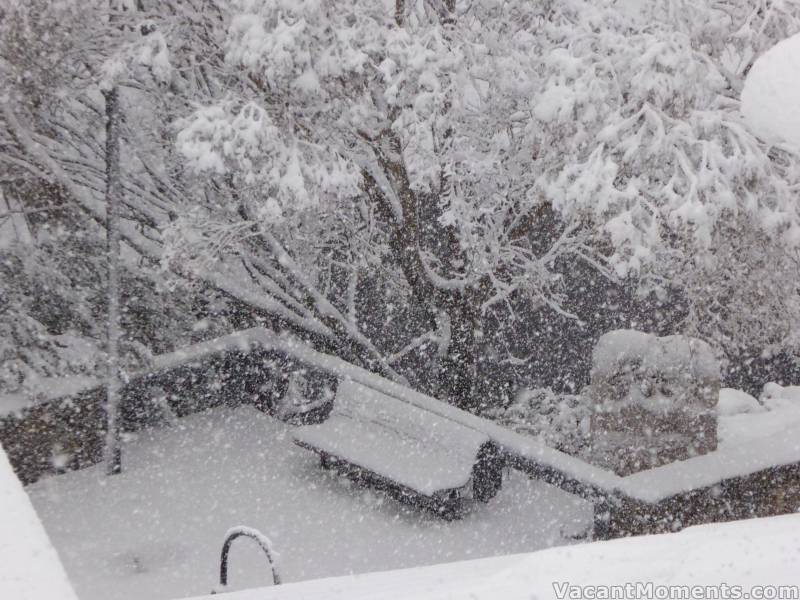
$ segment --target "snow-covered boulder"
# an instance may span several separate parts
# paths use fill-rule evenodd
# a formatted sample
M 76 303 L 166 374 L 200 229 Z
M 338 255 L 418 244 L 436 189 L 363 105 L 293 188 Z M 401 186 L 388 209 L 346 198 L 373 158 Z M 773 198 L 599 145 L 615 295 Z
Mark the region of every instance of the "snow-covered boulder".
M 769 410 L 777 410 L 787 408 L 796 408 L 800 409 L 800 386 L 782 386 L 774 382 L 765 383 L 759 398 L 762 404 Z
M 720 385 L 719 365 L 710 346 L 701 340 L 682 336 L 659 337 L 634 330 L 618 330 L 602 335 L 594 350 L 589 394 L 595 407 L 591 419 L 591 461 L 625 475 L 708 452 L 716 448 L 717 410 Z
M 721 388 L 719 394 L 719 400 L 717 406 L 717 414 L 721 417 L 764 412 L 766 409 L 757 399 L 743 391 L 731 388 Z

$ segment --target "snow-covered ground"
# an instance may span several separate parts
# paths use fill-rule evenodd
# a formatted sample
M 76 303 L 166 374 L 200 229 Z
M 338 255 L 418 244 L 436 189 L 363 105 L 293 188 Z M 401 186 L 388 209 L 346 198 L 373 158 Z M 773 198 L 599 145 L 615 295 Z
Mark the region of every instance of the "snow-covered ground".
M 799 598 L 800 564 L 800 514 L 768 518 L 692 527 L 678 533 L 630 538 L 566 547 L 553 548 L 525 555 L 500 557 L 355 577 L 337 578 L 235 593 L 228 600 L 518 600 L 572 598 L 779 598 Z
M 290 428 L 247 406 L 234 410 L 222 409 L 182 419 L 171 429 L 147 431 L 125 446 L 125 473 L 107 480 L 100 466 L 43 480 L 26 488 L 82 600 L 122 600 L 172 598 L 207 593 L 217 582 L 221 542 L 227 529 L 235 525 L 250 525 L 269 535 L 279 553 L 280 574 L 286 582 L 455 561 L 504 554 L 527 552 L 568 542 L 589 525 L 591 514 L 586 502 L 512 472 L 499 496 L 459 521 L 447 523 L 368 490 L 354 489 L 348 481 L 321 470 L 315 456 L 291 444 Z M 263 586 L 270 580 L 264 557 L 249 539 L 237 540 L 232 552 L 229 579 L 233 589 Z
M 569 543 L 589 526 L 591 513 L 588 503 L 512 471 L 498 497 L 467 515 L 464 520 L 449 523 L 398 503 L 374 491 L 355 488 L 348 481 L 320 468 L 316 456 L 292 444 L 292 428 L 249 407 L 216 410 L 184 418 L 171 428 L 143 432 L 125 447 L 125 473 L 108 479 L 100 466 L 43 480 L 26 488 L 53 542 L 81 599 L 123 600 L 173 598 L 207 593 L 217 582 L 219 550 L 226 530 L 238 524 L 254 527 L 269 535 L 278 551 L 281 576 L 286 583 L 526 552 Z M 723 390 L 719 426 L 720 450 L 728 452 L 776 438 L 800 428 L 800 404 L 787 401 L 765 408 L 739 391 Z M 234 545 L 229 579 L 232 590 L 265 586 L 270 578 L 264 557 L 251 541 L 243 538 Z M 519 557 L 508 557 L 470 566 L 414 571 L 423 586 L 449 572 L 460 580 L 459 568 L 474 574 L 506 569 L 523 560 Z M 575 549 L 563 549 L 551 555 L 565 560 Z M 348 589 L 357 580 L 347 579 L 333 585 Z M 683 462 L 661 468 L 679 470 Z M 323 590 L 318 582 L 304 590 Z M 713 462 L 713 455 L 692 460 Z M 794 557 L 800 556 L 800 546 L 794 544 Z M 693 533 L 684 538 L 694 543 Z

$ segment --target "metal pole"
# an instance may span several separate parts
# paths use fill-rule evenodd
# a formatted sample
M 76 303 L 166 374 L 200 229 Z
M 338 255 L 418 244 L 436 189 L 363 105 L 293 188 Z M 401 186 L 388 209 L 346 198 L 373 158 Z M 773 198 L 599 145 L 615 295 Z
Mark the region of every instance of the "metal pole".
M 119 402 L 122 385 L 120 377 L 119 350 L 120 327 L 119 289 L 120 234 L 119 227 L 119 209 L 121 201 L 120 146 L 120 131 L 119 88 L 114 85 L 110 90 L 104 91 L 106 115 L 106 162 L 107 260 L 107 294 L 108 298 L 107 329 L 107 398 L 106 402 L 107 422 L 107 430 L 105 451 L 106 475 L 121 473 L 121 454 L 119 414 Z

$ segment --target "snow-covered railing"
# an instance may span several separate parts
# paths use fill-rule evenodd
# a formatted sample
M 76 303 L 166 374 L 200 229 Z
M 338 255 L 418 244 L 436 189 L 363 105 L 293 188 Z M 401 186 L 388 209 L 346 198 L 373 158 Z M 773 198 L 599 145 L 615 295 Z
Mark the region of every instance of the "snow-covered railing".
M 232 542 L 240 537 L 248 537 L 256 541 L 261 549 L 266 555 L 269 565 L 272 577 L 273 585 L 280 585 L 281 582 L 276 563 L 276 554 L 272 549 L 272 544 L 269 538 L 256 529 L 244 526 L 239 526 L 229 529 L 226 533 L 221 553 L 220 564 L 220 572 L 219 585 L 211 593 L 216 594 L 225 592 L 228 584 L 228 565 L 229 553 Z

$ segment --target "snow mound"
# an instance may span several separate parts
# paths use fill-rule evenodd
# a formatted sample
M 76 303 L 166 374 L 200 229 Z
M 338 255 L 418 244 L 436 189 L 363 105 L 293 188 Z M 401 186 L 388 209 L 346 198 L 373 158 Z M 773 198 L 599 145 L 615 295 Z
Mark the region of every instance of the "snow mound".
M 756 60 L 747 76 L 741 96 L 741 111 L 747 121 L 757 134 L 768 142 L 776 143 L 781 141 L 800 146 L 800 67 L 800 35 L 795 35 L 777 44 Z
M 800 386 L 782 386 L 774 382 L 769 382 L 764 385 L 759 400 L 770 410 L 779 410 L 785 408 L 800 408 Z
M 719 395 L 719 400 L 717 406 L 717 414 L 720 416 L 729 416 L 764 412 L 766 409 L 758 400 L 745 392 L 731 388 L 721 388 Z

